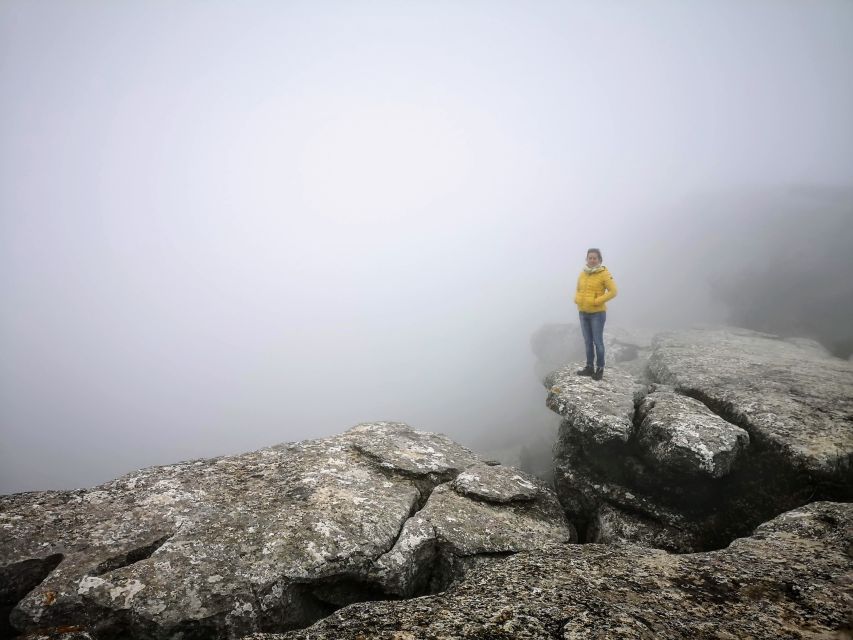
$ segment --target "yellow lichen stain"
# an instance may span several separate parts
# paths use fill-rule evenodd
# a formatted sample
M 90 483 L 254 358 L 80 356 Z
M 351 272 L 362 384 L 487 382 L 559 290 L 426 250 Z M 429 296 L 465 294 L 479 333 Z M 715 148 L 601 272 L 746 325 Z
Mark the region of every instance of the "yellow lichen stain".
M 56 592 L 52 591 L 47 591 L 43 593 L 44 601 L 44 606 L 50 606 L 54 604 L 57 596 Z

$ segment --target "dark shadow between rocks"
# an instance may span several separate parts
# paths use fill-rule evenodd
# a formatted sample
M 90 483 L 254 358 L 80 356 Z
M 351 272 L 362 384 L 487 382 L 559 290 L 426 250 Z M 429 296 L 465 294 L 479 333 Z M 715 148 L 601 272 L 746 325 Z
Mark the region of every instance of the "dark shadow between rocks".
M 9 616 L 13 608 L 31 591 L 36 587 L 61 563 L 64 557 L 62 554 L 54 554 L 44 558 L 39 558 L 30 559 L 0 568 L 0 638 L 12 638 L 17 636 L 18 632 L 11 624 Z
M 565 468 L 574 469 L 576 477 L 583 477 L 586 488 L 564 481 L 557 491 L 570 518 L 577 528 L 580 544 L 594 540 L 594 520 L 599 504 L 609 503 L 626 513 L 642 518 L 656 520 L 653 511 L 646 511 L 642 505 L 659 505 L 661 513 L 678 514 L 677 521 L 663 522 L 666 526 L 682 530 L 692 538 L 694 547 L 687 552 L 710 551 L 727 547 L 736 538 L 747 536 L 759 525 L 785 512 L 815 501 L 823 500 L 847 502 L 853 499 L 853 478 L 847 483 L 817 477 L 804 468 L 793 466 L 774 446 L 757 436 L 747 421 L 730 407 L 712 401 L 697 391 L 678 389 L 677 393 L 700 401 L 717 416 L 747 431 L 750 437 L 749 447 L 743 455 L 734 461 L 728 474 L 720 478 L 683 476 L 649 464 L 638 441 L 641 395 L 635 399 L 634 434 L 628 442 L 600 444 L 590 441 L 565 424 L 561 430 L 557 445 Z M 633 495 L 632 505 L 606 492 L 596 496 L 596 487 L 621 487 L 623 492 Z
M 796 470 L 789 474 L 797 476 L 802 482 L 805 490 L 813 495 L 808 501 L 827 500 L 845 502 L 853 501 L 853 454 L 845 459 L 840 458 L 835 468 L 836 473 L 829 476 L 816 476 L 804 469 Z M 750 437 L 750 455 L 770 457 L 777 460 L 785 466 L 789 466 L 771 444 L 761 437 L 743 416 L 727 403 L 717 401 L 696 389 L 688 388 L 679 388 L 677 392 L 701 402 L 711 411 L 725 420 L 747 431 Z M 782 510 L 787 510 L 795 507 L 788 507 Z M 821 411 L 818 407 L 812 410 Z M 800 506 L 805 503 L 800 503 L 794 506 Z
M 119 554 L 100 563 L 91 575 L 100 576 L 114 570 L 132 565 L 148 558 L 170 538 L 171 534 L 159 538 L 147 545 Z
M 461 473 L 462 469 L 449 470 L 443 473 L 431 472 L 418 473 L 395 467 L 388 466 L 381 458 L 359 446 L 354 444 L 353 450 L 363 457 L 369 465 L 390 480 L 404 480 L 411 483 L 419 492 L 417 504 L 412 515 L 424 507 L 434 489 L 439 485 L 452 481 Z

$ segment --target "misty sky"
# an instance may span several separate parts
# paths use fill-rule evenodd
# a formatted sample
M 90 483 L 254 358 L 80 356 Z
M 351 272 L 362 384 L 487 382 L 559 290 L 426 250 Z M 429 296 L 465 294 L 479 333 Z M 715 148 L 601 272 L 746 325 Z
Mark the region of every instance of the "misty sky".
M 662 326 L 722 320 L 701 281 L 682 282 L 663 274 L 668 264 L 729 258 L 692 251 L 715 232 L 713 207 L 694 208 L 714 193 L 730 204 L 743 195 L 810 185 L 851 186 L 853 177 L 853 5 L 849 0 L 612 2 L 175 2 L 3 0 L 0 14 L 0 492 L 92 485 L 141 466 L 244 451 L 285 441 L 335 434 L 363 420 L 398 420 L 469 442 L 488 433 L 524 432 L 545 397 L 533 373 L 529 336 L 543 323 L 576 321 L 572 292 L 587 246 L 599 246 L 622 291 L 609 306 L 608 323 Z

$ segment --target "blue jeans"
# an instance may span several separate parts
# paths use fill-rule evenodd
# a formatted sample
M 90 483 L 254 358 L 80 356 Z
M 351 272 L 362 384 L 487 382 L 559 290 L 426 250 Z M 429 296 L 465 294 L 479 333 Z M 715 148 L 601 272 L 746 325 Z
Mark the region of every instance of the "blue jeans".
M 604 368 L 605 364 L 605 351 L 603 339 L 603 331 L 606 319 L 606 312 L 589 313 L 579 312 L 580 324 L 586 348 L 586 367 L 593 367 L 595 355 L 595 363 L 597 368 Z

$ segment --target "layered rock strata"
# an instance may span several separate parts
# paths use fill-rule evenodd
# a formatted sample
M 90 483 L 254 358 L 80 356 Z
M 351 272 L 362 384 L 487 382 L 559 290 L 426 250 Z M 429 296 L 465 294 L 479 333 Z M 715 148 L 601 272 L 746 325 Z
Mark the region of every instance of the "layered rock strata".
M 557 448 L 555 482 L 561 500 L 587 541 L 609 542 L 632 541 L 681 552 L 718 548 L 777 514 L 816 499 L 850 500 L 853 496 L 853 366 L 830 356 L 812 341 L 788 340 L 736 328 L 665 333 L 654 338 L 646 378 L 611 366 L 601 383 L 574 374 L 574 366 L 556 371 L 546 379 L 549 407 L 563 417 Z
M 416 431 L 397 423 L 368 423 L 329 439 L 279 445 L 251 453 L 145 469 L 89 490 L 17 494 L 0 498 L 0 594 L 13 626 L 5 634 L 71 627 L 94 638 L 235 638 L 258 630 L 280 630 L 305 626 L 340 607 L 361 600 L 418 595 L 442 589 L 477 564 L 544 544 L 573 541 L 576 537 L 553 493 L 538 481 L 517 471 L 484 464 L 476 455 L 443 436 Z
M 722 551 L 677 555 L 654 549 L 629 545 L 556 545 L 516 555 L 499 564 L 477 569 L 446 592 L 409 601 L 356 603 L 305 630 L 279 635 L 256 634 L 250 640 L 365 640 L 487 639 L 570 640 L 610 638 L 639 639 L 727 638 L 843 638 L 849 635 L 853 602 L 853 565 L 848 551 L 853 541 L 853 505 L 823 502 L 814 503 L 785 514 L 759 527 L 752 537 L 739 539 Z

